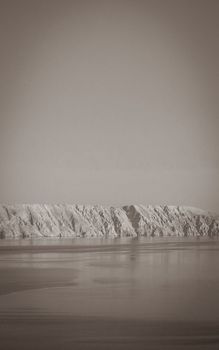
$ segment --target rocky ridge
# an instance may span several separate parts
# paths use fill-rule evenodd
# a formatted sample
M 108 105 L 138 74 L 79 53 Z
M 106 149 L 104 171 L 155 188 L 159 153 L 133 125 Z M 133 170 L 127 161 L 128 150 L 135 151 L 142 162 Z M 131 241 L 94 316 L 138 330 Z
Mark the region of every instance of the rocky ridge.
M 132 205 L 120 207 L 106 207 L 98 205 L 72 205 L 64 204 L 50 205 L 27 204 L 23 205 L 0 205 L 0 238 L 5 239 L 13 238 L 72 237 L 108 237 L 165 236 L 209 236 L 211 237 L 219 235 L 219 217 L 199 209 L 180 206 L 154 206 Z

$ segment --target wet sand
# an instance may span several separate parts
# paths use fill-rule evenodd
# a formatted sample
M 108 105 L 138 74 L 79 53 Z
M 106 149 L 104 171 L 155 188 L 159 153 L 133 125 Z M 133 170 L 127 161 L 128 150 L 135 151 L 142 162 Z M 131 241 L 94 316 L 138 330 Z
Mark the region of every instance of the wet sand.
M 2 242 L 0 246 L 0 343 L 2 349 L 136 349 L 219 349 L 219 244 L 218 240 L 198 239 L 155 239 L 131 240 L 110 240 L 34 241 Z
M 29 317 L 25 318 L 20 317 L 4 318 L 1 322 L 1 349 L 8 349 L 77 349 L 161 349 L 198 349 L 203 350 L 219 349 L 219 323 L 203 322 L 150 322 L 138 320 L 120 320 L 116 319 L 80 318 L 66 317 L 58 316 L 48 317 L 44 315 L 40 315 L 34 318 Z

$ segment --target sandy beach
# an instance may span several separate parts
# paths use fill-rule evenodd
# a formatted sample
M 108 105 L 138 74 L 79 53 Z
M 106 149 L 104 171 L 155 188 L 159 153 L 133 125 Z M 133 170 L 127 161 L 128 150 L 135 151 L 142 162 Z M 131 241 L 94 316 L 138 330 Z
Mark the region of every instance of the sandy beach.
M 219 349 L 219 307 L 217 302 L 219 289 L 218 267 L 219 259 L 219 240 L 199 239 L 183 239 L 100 240 L 44 241 L 4 241 L 0 247 L 0 333 L 1 345 L 3 349 L 118 349 Z

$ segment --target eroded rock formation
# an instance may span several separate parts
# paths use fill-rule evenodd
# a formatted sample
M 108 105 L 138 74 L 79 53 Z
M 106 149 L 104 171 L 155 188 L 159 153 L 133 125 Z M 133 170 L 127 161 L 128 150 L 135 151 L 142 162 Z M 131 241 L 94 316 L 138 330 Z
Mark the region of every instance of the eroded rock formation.
M 159 236 L 214 236 L 219 235 L 219 217 L 198 209 L 185 207 L 167 206 L 153 206 L 133 205 L 121 207 L 109 207 L 86 205 L 41 205 L 34 204 L 30 205 L 0 205 L 0 238 L 26 238 L 49 237 L 92 237 Z

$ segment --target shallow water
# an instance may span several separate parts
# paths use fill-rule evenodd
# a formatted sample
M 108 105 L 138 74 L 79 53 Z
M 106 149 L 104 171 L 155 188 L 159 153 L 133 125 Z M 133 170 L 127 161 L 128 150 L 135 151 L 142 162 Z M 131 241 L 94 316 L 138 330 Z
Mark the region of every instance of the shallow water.
M 82 239 L 70 240 L 2 241 L 0 247 L 0 343 L 3 349 L 133 349 L 219 349 L 219 240 L 184 238 L 169 238 L 152 239 L 118 239 L 114 240 L 94 239 L 90 240 Z

